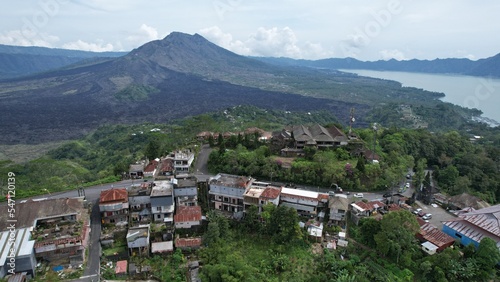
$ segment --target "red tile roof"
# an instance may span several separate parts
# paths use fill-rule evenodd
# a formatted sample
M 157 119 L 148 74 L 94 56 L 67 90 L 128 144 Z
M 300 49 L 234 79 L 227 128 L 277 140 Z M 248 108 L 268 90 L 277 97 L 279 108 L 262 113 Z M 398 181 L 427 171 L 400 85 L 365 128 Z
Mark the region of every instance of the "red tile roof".
M 201 237 L 197 237 L 195 238 L 177 238 L 175 241 L 175 246 L 178 247 L 200 247 L 202 242 L 202 238 Z
M 153 160 L 154 161 L 152 161 L 148 164 L 144 170 L 144 172 L 153 172 L 155 170 L 158 163 L 159 162 L 157 162 Z
M 450 236 L 438 229 L 433 225 L 429 223 L 425 223 L 420 229 L 420 235 L 426 240 L 439 247 L 443 247 L 444 246 L 446 247 L 454 244 L 455 240 L 454 238 Z
M 201 207 L 199 206 L 179 206 L 177 212 L 174 216 L 174 222 L 184 222 L 197 221 L 201 221 L 202 217 Z
M 115 274 L 120 274 L 127 273 L 127 260 L 121 260 L 123 261 L 118 261 L 116 264 L 115 270 Z
M 281 188 L 275 187 L 266 187 L 264 191 L 262 193 L 260 197 L 262 198 L 269 199 L 275 199 L 280 196 L 281 190 Z
M 163 159 L 162 162 L 162 166 L 161 171 L 164 172 L 168 172 L 173 171 L 173 160 L 171 159 Z
M 100 203 L 114 202 L 119 201 L 124 202 L 128 202 L 128 194 L 126 188 L 111 188 L 113 189 L 102 191 L 101 190 L 100 197 Z

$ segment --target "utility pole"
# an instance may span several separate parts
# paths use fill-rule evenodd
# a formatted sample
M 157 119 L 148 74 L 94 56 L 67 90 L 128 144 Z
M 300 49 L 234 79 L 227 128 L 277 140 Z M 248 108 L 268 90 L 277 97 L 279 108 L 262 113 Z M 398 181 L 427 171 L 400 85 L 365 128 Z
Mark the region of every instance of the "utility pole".
M 375 155 L 376 141 L 377 132 L 378 128 L 378 124 L 376 123 L 374 123 L 372 127 L 374 131 L 374 139 L 373 144 L 372 159 L 372 163 L 373 165 Z

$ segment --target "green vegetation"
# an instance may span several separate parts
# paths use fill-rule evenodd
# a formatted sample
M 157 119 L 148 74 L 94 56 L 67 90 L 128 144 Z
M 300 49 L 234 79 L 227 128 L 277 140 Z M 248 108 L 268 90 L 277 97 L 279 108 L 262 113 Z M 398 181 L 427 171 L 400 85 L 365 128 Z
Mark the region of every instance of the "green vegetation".
M 159 90 L 153 87 L 142 85 L 130 85 L 125 88 L 116 93 L 115 93 L 114 97 L 119 100 L 126 101 L 139 101 L 146 100 L 149 98 L 150 94 L 158 93 L 160 91 Z

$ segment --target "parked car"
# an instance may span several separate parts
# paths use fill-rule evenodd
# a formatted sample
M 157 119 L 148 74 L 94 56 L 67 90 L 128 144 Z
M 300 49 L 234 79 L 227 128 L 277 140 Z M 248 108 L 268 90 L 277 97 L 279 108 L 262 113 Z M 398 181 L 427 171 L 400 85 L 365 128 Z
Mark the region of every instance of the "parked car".
M 363 193 L 355 193 L 353 196 L 357 198 L 363 198 L 364 197 Z
M 418 212 L 418 214 L 419 217 L 424 217 L 425 215 L 426 214 L 422 211 Z
M 423 210 L 420 208 L 418 208 L 414 210 L 413 213 L 417 215 L 418 214 Z
M 426 214 L 422 217 L 424 220 L 428 220 L 432 218 L 432 214 L 428 213 Z
M 411 187 L 410 186 L 410 183 L 408 181 L 405 186 L 407 188 Z

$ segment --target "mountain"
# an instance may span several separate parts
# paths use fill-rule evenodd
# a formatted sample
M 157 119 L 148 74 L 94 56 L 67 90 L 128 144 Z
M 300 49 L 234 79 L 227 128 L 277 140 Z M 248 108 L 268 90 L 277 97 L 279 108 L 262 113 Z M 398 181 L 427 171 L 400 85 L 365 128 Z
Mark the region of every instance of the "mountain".
M 369 106 L 353 103 L 267 90 L 275 86 L 279 71 L 286 72 L 280 68 L 248 58 L 237 55 L 217 46 L 198 35 L 190 35 L 179 33 L 172 33 L 164 39 L 148 43 L 123 56 L 95 63 L 55 70 L 24 77 L 7 80 L 0 84 L 0 143 L 38 143 L 56 140 L 77 138 L 103 124 L 114 123 L 162 122 L 242 104 L 254 105 L 263 108 L 276 108 L 291 111 L 313 111 L 323 109 L 334 112 L 340 117 L 347 119 L 351 107 L 356 107 L 360 113 L 366 112 Z
M 109 58 L 122 56 L 126 54 L 125 52 L 90 52 L 73 50 L 57 49 L 41 47 L 7 46 L 9 45 L 0 45 L 0 75 L 0 79 L 5 79 L 18 77 L 51 70 L 86 61 L 98 58 Z
M 424 60 L 418 60 L 416 59 L 399 61 L 394 59 L 389 60 L 369 61 L 362 61 L 352 58 L 333 58 L 317 60 L 297 60 L 286 58 L 278 58 L 254 57 L 254 58 L 267 63 L 283 66 L 296 66 L 331 69 L 362 69 L 384 71 L 418 72 L 425 73 L 438 73 L 457 74 L 477 76 L 485 76 L 500 77 L 500 54 L 489 58 L 474 61 L 467 59 L 450 58 L 446 59 Z

